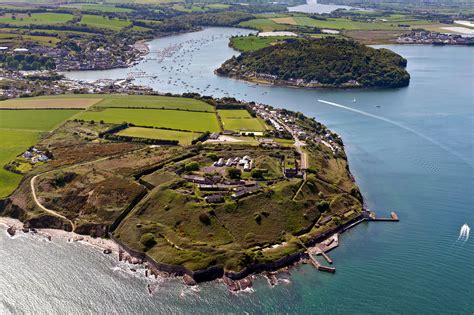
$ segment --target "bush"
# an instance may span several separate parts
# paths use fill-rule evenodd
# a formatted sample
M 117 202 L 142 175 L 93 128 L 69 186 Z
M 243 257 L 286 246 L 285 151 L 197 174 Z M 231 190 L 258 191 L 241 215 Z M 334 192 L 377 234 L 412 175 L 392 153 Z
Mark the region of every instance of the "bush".
M 257 224 L 261 224 L 262 218 L 261 214 L 257 212 L 258 213 L 254 213 L 254 218 Z
M 199 170 L 199 164 L 196 162 L 190 162 L 185 165 L 185 170 L 186 172 L 197 171 Z
M 148 249 L 152 247 L 156 244 L 156 240 L 155 239 L 154 234 L 150 233 L 146 233 L 142 235 L 140 239 L 140 243 L 141 243 Z
M 209 215 L 206 213 L 204 212 L 199 215 L 199 219 L 201 222 L 202 223 L 206 225 L 210 225 L 211 223 L 211 221 Z
M 218 156 L 217 155 L 213 153 L 210 153 L 206 156 L 213 161 L 217 161 L 218 160 Z
M 329 209 L 329 203 L 326 201 L 320 201 L 317 206 L 317 207 L 320 212 L 324 212 Z
M 263 171 L 260 169 L 253 169 L 251 172 L 251 176 L 256 179 L 263 179 Z
M 227 174 L 229 178 L 234 179 L 240 179 L 242 173 L 240 169 L 232 168 L 228 168 L 227 170 Z

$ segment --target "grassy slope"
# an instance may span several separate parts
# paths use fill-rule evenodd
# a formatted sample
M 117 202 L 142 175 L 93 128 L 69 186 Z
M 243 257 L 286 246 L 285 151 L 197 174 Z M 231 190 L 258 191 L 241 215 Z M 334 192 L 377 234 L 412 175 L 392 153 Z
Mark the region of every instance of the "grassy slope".
M 0 114 L 0 129 L 18 129 L 43 131 L 47 131 L 52 129 L 60 123 L 70 117 L 78 113 L 78 110 L 2 110 Z
M 4 130 L 0 129 L 0 198 L 7 196 L 16 188 L 22 177 L 22 176 L 7 171 L 2 167 L 27 148 L 35 143 L 38 138 L 39 132 L 31 131 L 9 130 Z
M 282 24 L 278 24 L 269 19 L 254 19 L 249 21 L 241 22 L 239 26 L 252 28 L 261 31 L 265 32 L 272 31 L 279 31 L 288 29 L 288 26 Z
M 1 110 L 0 115 L 0 198 L 7 196 L 16 188 L 22 176 L 4 170 L 3 166 L 13 159 L 19 154 L 37 141 L 40 132 L 50 130 L 66 119 L 77 113 L 77 110 Z
M 131 23 L 132 22 L 122 20 L 105 18 L 101 16 L 95 15 L 83 15 L 82 19 L 81 19 L 80 23 L 85 24 L 91 27 L 104 28 L 110 29 L 116 31 L 118 31 L 125 27 L 130 25 Z
M 127 8 L 123 8 L 112 6 L 114 5 L 100 4 L 93 4 L 84 3 L 80 4 L 70 4 L 64 5 L 61 7 L 70 8 L 74 8 L 79 9 L 85 11 L 95 11 L 106 12 L 119 13 L 123 13 L 132 12 L 133 10 Z
M 16 109 L 35 108 L 60 108 L 58 109 L 67 108 L 87 108 L 101 101 L 101 98 L 61 98 L 55 97 L 57 98 L 19 98 L 0 101 L 0 108 Z
M 59 24 L 64 23 L 72 19 L 74 17 L 70 14 L 52 13 L 34 13 L 30 18 L 29 16 L 19 17 L 14 20 L 9 16 L 0 18 L 0 23 L 8 23 L 14 25 L 23 25 L 36 24 L 34 25 L 43 24 Z
M 237 50 L 242 52 L 253 51 L 260 49 L 279 42 L 290 37 L 284 36 L 266 37 L 252 36 L 237 37 L 231 38 L 232 47 Z
M 118 135 L 155 139 L 170 140 L 178 140 L 181 145 L 188 145 L 192 143 L 190 142 L 201 134 L 198 133 L 184 132 L 169 130 L 158 129 L 144 128 L 135 127 L 131 127 L 119 132 Z
M 184 98 L 161 96 L 105 96 L 103 101 L 96 105 L 99 107 L 128 107 L 151 108 L 155 108 L 159 109 L 163 108 L 170 109 L 181 109 L 201 111 L 213 111 L 214 109 L 211 105 L 199 100 L 188 98 Z
M 329 19 L 325 21 L 320 20 L 312 19 L 308 17 L 294 17 L 294 19 L 298 25 L 305 26 L 310 26 L 320 28 L 336 29 L 357 30 L 395 30 L 400 29 L 396 24 L 386 23 L 370 23 L 358 22 L 345 19 Z
M 265 129 L 264 127 L 258 119 L 251 117 L 247 110 L 219 110 L 218 112 L 223 124 L 224 129 L 231 130 L 236 130 L 259 131 L 264 131 Z
M 78 118 L 86 120 L 93 120 L 97 121 L 102 120 L 109 123 L 115 123 L 119 124 L 125 121 L 136 125 L 188 130 L 201 132 L 208 131 L 215 132 L 220 130 L 217 118 L 214 113 L 196 112 L 192 112 L 173 110 L 141 109 L 134 109 L 134 110 L 115 108 L 106 108 L 105 110 L 98 112 L 91 111 L 82 113 Z

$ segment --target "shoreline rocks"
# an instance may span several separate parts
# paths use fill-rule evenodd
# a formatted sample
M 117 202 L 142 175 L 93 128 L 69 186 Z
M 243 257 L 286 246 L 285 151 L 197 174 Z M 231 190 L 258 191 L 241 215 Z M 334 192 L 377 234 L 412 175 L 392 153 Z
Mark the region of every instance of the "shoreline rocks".
M 16 228 L 14 226 L 10 226 L 7 230 L 7 232 L 10 236 L 11 237 L 15 236 L 16 232 Z

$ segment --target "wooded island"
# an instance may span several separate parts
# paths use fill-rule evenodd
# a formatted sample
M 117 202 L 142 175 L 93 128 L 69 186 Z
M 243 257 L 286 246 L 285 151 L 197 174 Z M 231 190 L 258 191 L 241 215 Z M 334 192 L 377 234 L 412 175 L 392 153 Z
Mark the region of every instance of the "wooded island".
M 222 75 L 257 82 L 305 87 L 364 87 L 391 88 L 407 86 L 410 80 L 410 75 L 405 69 L 407 62 L 403 57 L 387 49 L 377 49 L 365 46 L 352 40 L 340 39 L 328 37 L 319 39 L 287 39 L 279 43 L 251 52 L 244 52 L 240 56 L 234 57 L 225 62 L 215 73 Z

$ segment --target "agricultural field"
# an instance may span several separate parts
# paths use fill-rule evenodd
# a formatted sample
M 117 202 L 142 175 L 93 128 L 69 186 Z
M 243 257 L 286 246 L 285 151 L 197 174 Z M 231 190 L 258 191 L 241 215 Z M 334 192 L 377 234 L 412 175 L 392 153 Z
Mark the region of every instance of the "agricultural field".
M 253 28 L 251 29 L 256 29 L 263 32 L 278 31 L 288 30 L 288 26 L 281 24 L 276 23 L 270 19 L 252 19 L 254 20 L 245 21 L 240 23 L 239 26 L 244 27 Z
M 95 15 L 87 15 L 87 14 L 82 16 L 80 23 L 86 25 L 90 27 L 102 28 L 109 29 L 114 31 L 118 31 L 130 25 L 132 23 L 131 22 L 124 20 L 104 18 L 103 16 Z
M 221 118 L 223 124 L 224 130 L 247 131 L 263 131 L 266 129 L 262 122 L 259 119 L 251 117 L 247 110 L 219 110 L 218 113 Z
M 254 51 L 268 46 L 276 44 L 282 41 L 292 37 L 284 36 L 266 37 L 262 37 L 252 35 L 248 36 L 236 37 L 231 38 L 231 44 L 232 48 L 242 52 Z
M 49 46 L 54 46 L 61 40 L 57 38 L 52 36 L 40 36 L 24 35 L 16 34 L 8 32 L 0 32 L 0 45 L 5 46 L 11 47 L 12 46 L 17 47 L 24 46 L 24 42 L 32 42 L 40 45 Z
M 142 109 L 134 109 L 132 110 L 123 108 L 107 108 L 101 111 L 89 111 L 81 113 L 78 117 L 78 119 L 99 121 L 102 120 L 108 123 L 120 124 L 126 122 L 134 124 L 138 126 L 149 126 L 182 130 L 186 130 L 200 132 L 210 131 L 211 132 L 218 132 L 220 130 L 216 115 L 214 113 L 200 112 L 192 112 L 176 110 Z
M 94 11 L 112 13 L 126 13 L 134 11 L 132 9 L 124 8 L 117 7 L 113 5 L 101 4 L 86 3 L 83 3 L 79 4 L 71 4 L 63 5 L 60 7 L 78 9 L 82 11 Z
M 146 27 L 137 26 L 133 26 L 130 30 L 137 32 L 146 32 L 151 31 L 151 29 Z
M 397 30 L 402 28 L 397 26 L 397 23 L 380 22 L 368 23 L 364 22 L 352 21 L 348 19 L 330 18 L 326 20 L 319 20 L 313 19 L 309 17 L 303 16 L 295 16 L 297 17 L 285 18 L 276 18 L 271 20 L 278 24 L 286 24 L 300 26 L 307 26 L 311 27 L 333 29 L 340 30 L 344 29 L 345 30 Z
M 399 36 L 409 31 L 370 31 L 353 30 L 349 31 L 344 31 L 344 35 L 352 38 L 362 43 L 367 45 L 376 44 L 386 44 L 395 43 Z
M 196 138 L 200 136 L 200 133 L 186 132 L 170 130 L 149 128 L 130 127 L 117 133 L 118 135 L 125 136 L 133 137 L 154 139 L 169 140 L 178 140 L 180 145 L 190 145 L 192 141 Z
M 208 4 L 207 7 L 211 9 L 226 9 L 230 7 L 230 5 L 221 3 L 211 3 L 213 4 Z
M 189 13 L 196 12 L 203 12 L 207 11 L 207 8 L 204 6 L 192 5 L 174 4 L 172 8 L 177 11 Z
M 1 110 L 0 115 L 0 129 L 14 129 L 23 130 L 46 131 L 52 130 L 61 123 L 79 112 L 78 110 L 53 110 L 40 109 L 36 110 Z
M 41 132 L 49 131 L 53 129 L 63 121 L 79 112 L 75 110 L 0 110 L 0 198 L 7 196 L 14 191 L 23 176 L 5 170 L 3 166 L 12 160 L 26 149 L 36 143 Z
M 0 129 L 0 198 L 6 197 L 16 188 L 22 177 L 22 176 L 8 171 L 3 168 L 3 166 L 15 158 L 19 154 L 32 145 L 37 141 L 39 132 L 34 131 L 10 130 Z
M 43 25 L 60 24 L 65 23 L 69 21 L 74 17 L 70 14 L 58 13 L 34 13 L 30 15 L 26 14 L 16 14 L 14 19 L 11 13 L 0 16 L 0 23 L 8 23 L 8 24 L 21 26 L 26 25 Z
M 18 99 L 19 98 L 2 101 L 0 103 L 0 109 L 67 109 L 85 109 L 101 101 L 101 98 L 51 98 L 53 99 L 45 98 L 26 98 Z
M 190 98 L 159 96 L 104 96 L 104 100 L 97 104 L 98 107 L 111 107 L 134 108 L 145 108 L 168 109 L 174 109 L 198 111 L 206 111 L 210 112 L 214 111 L 213 106 L 202 101 Z

